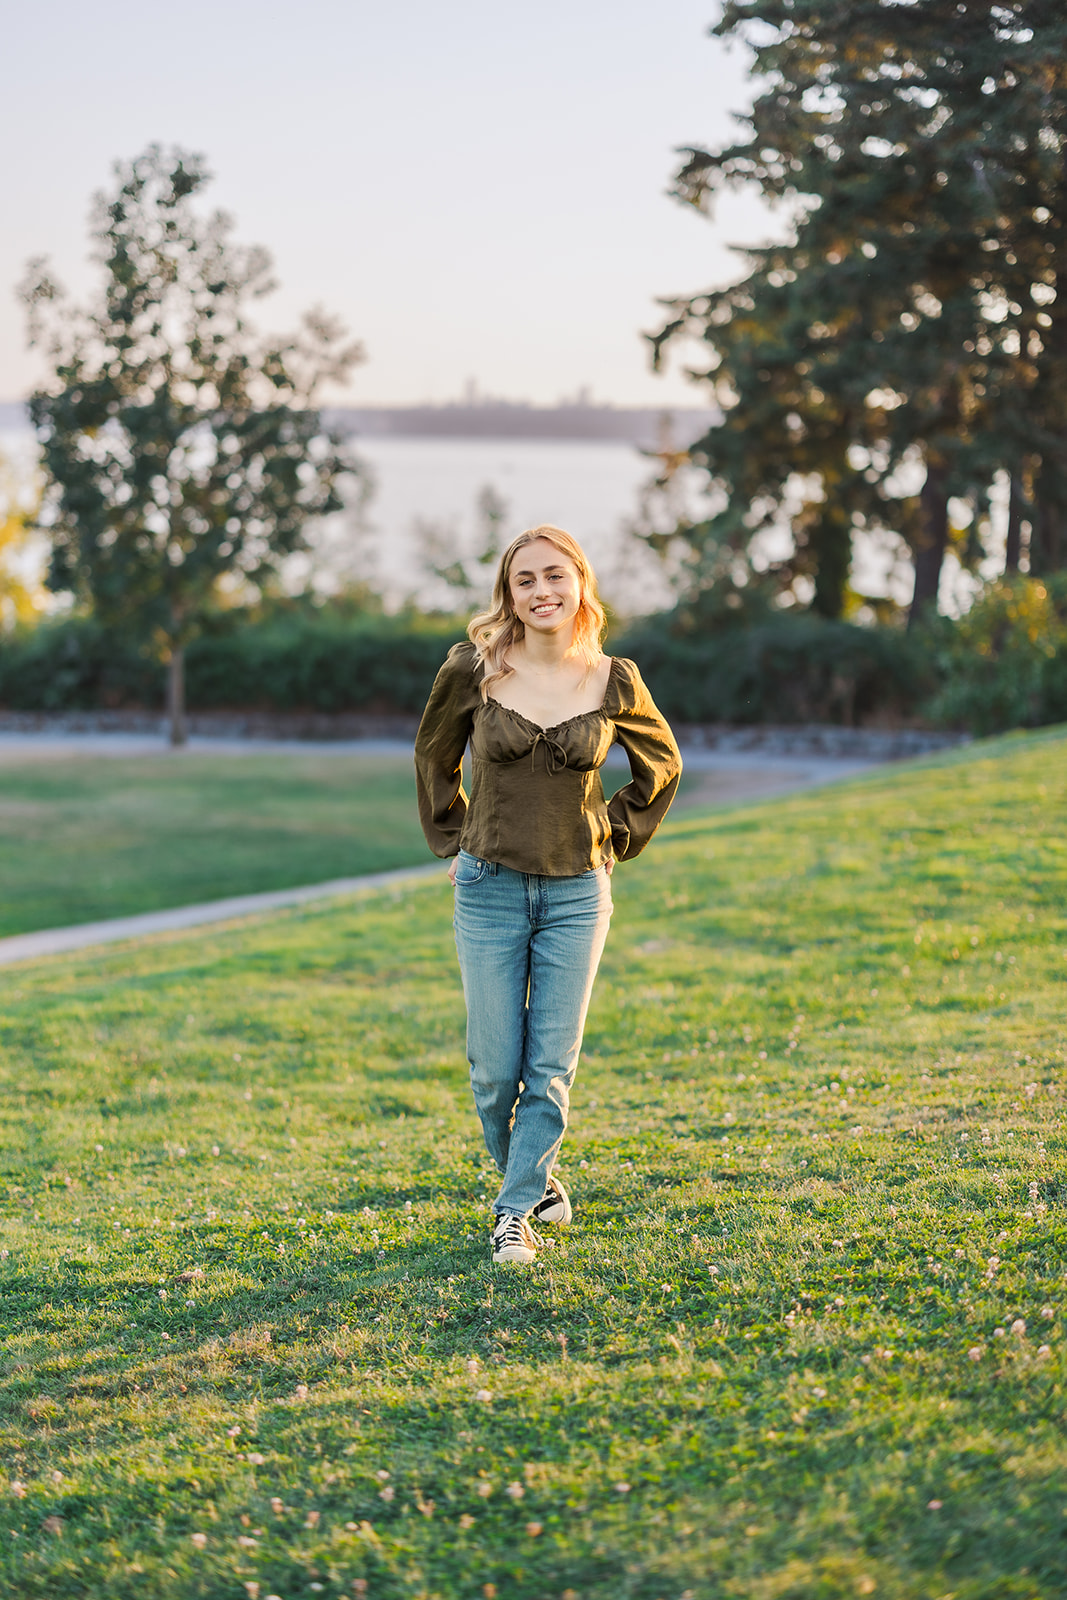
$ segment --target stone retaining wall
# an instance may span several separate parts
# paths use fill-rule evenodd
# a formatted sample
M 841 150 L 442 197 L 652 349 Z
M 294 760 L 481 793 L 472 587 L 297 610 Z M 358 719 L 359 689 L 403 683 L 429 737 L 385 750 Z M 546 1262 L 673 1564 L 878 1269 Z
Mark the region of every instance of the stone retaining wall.
M 708 724 L 680 724 L 675 730 L 682 747 L 719 751 L 729 755 L 752 754 L 882 761 L 910 758 L 967 742 L 970 736 L 961 732 L 910 728 L 894 729 L 854 728 L 831 725 L 756 725 L 743 727 Z M 413 740 L 419 722 L 415 716 L 308 712 L 222 711 L 189 713 L 189 733 L 200 737 L 311 740 L 318 741 L 364 739 Z M 108 733 L 167 734 L 167 720 L 159 712 L 126 710 L 59 712 L 0 712 L 0 733 L 73 734 Z

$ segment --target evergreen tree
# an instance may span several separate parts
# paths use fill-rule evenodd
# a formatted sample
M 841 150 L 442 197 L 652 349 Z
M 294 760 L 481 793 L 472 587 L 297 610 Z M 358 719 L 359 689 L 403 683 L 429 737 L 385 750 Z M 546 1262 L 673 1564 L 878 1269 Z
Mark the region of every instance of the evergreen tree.
M 725 531 L 776 519 L 805 476 L 812 493 L 796 522 L 795 570 L 814 570 L 817 608 L 832 615 L 840 605 L 848 546 L 854 526 L 894 529 L 909 543 L 916 564 L 912 617 L 936 600 L 953 495 L 970 498 L 980 521 L 997 471 L 1012 475 L 1016 545 L 1024 519 L 1023 484 L 1035 483 L 1035 558 L 1059 562 L 1065 482 L 1062 422 L 1067 314 L 1055 290 L 1056 249 L 1062 220 L 1067 19 L 1047 0 L 998 5 L 960 1 L 729 0 L 714 33 L 749 38 L 762 88 L 737 142 L 717 152 L 689 149 L 677 183 L 679 197 L 702 208 L 722 185 L 755 184 L 766 197 L 796 205 L 795 239 L 788 245 L 749 252 L 750 272 L 741 285 L 670 304 L 671 320 L 654 338 L 656 353 L 681 332 L 697 332 L 712 349 L 712 379 L 728 412 L 726 426 L 708 434 L 695 451 L 730 500 Z M 712 541 L 724 531 L 721 519 L 701 532 Z M 979 554 L 973 535 L 963 559 Z
M 308 520 L 340 509 L 339 478 L 356 468 L 312 402 L 323 381 L 342 379 L 360 354 L 331 319 L 312 312 L 296 335 L 281 341 L 261 338 L 247 321 L 246 304 L 272 289 L 267 253 L 230 242 L 231 223 L 221 212 L 202 218 L 192 203 L 209 178 L 201 158 L 153 146 L 133 162 L 117 166 L 115 192 L 97 198 L 94 232 L 105 277 L 101 296 L 92 310 L 69 308 L 41 262 L 32 262 L 23 291 L 30 309 L 31 340 L 46 342 L 54 378 L 29 401 L 47 481 L 45 520 L 53 542 L 49 587 L 84 598 L 105 623 L 142 635 L 168 664 L 168 704 L 172 743 L 185 742 L 184 651 L 224 584 L 255 591 L 271 581 L 284 557 L 303 546 Z

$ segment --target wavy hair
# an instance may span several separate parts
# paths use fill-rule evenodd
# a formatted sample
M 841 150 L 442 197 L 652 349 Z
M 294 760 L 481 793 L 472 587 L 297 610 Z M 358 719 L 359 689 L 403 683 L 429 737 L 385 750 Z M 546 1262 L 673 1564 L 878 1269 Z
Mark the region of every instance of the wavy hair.
M 525 629 L 515 612 L 510 589 L 510 572 L 517 553 L 526 546 L 540 539 L 546 540 L 575 564 L 579 577 L 579 606 L 574 621 L 573 650 L 585 661 L 588 673 L 596 666 L 601 656 L 601 642 L 607 627 L 605 614 L 597 594 L 595 573 L 583 550 L 571 534 L 553 525 L 539 525 L 518 535 L 503 553 L 496 573 L 489 609 L 473 617 L 468 626 L 468 636 L 476 648 L 476 663 L 483 666 L 481 697 L 487 701 L 489 688 L 514 670 L 504 663 L 509 648 L 524 637 Z

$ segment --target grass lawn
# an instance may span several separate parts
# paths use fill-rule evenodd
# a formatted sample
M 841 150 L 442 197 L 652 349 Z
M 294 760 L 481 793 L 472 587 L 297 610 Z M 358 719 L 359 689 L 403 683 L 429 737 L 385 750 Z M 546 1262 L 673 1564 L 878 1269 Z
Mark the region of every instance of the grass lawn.
M 113 758 L 75 754 L 58 758 L 6 757 L 0 773 L 0 936 L 393 868 L 431 859 L 416 818 L 412 761 L 403 757 L 302 754 L 182 754 Z
M 1067 739 L 1058 731 L 989 744 L 784 801 L 671 821 L 643 858 L 615 873 L 616 918 L 592 1012 L 563 1170 L 577 1204 L 575 1222 L 531 1269 L 488 1267 L 486 1199 L 493 1186 L 467 1097 L 447 884 L 435 881 L 206 931 L 7 969 L 0 978 L 0 1077 L 3 1144 L 0 1594 L 18 1598 L 497 1600 L 1047 1600 L 1067 1594 L 1067 1436 L 1064 1429 L 1064 983 L 1067 976 Z
M 432 862 L 417 819 L 413 769 L 410 757 L 294 753 L 282 754 L 181 753 L 116 759 L 77 753 L 56 757 L 6 752 L 0 771 L 0 937 L 31 931 Z M 602 775 L 609 796 L 629 775 L 613 766 Z

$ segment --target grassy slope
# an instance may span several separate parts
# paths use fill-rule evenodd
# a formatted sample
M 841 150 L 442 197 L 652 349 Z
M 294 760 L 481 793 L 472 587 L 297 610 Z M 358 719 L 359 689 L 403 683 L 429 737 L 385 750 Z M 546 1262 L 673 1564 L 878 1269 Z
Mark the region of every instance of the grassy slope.
M 616 874 L 616 922 L 594 1008 L 565 1166 L 578 1206 L 575 1226 L 528 1271 L 486 1266 L 486 1165 L 467 1100 L 446 888 L 436 883 L 207 933 L 8 971 L 2 983 L 4 1373 L 0 1459 L 18 1486 L 0 1498 L 0 1593 L 7 1596 L 209 1597 L 343 1595 L 608 1600 L 878 1596 L 1000 1600 L 1067 1594 L 1067 1448 L 1063 1427 L 1064 1134 L 1062 997 L 1067 949 L 1064 738 L 1015 739 L 829 791 L 709 818 L 681 815 L 641 860 Z
M 403 758 L 304 754 L 240 755 L 183 754 L 176 756 L 113 758 L 76 755 L 60 759 L 6 759 L 0 774 L 0 937 L 8 934 L 376 871 L 429 859 L 415 813 L 411 761 Z
M 59 758 L 8 754 L 0 768 L 0 936 L 402 867 L 431 860 L 417 820 L 413 768 L 409 757 L 294 753 L 276 754 L 189 754 L 114 759 L 76 754 Z M 604 773 L 605 792 L 612 794 L 627 774 L 614 768 Z

